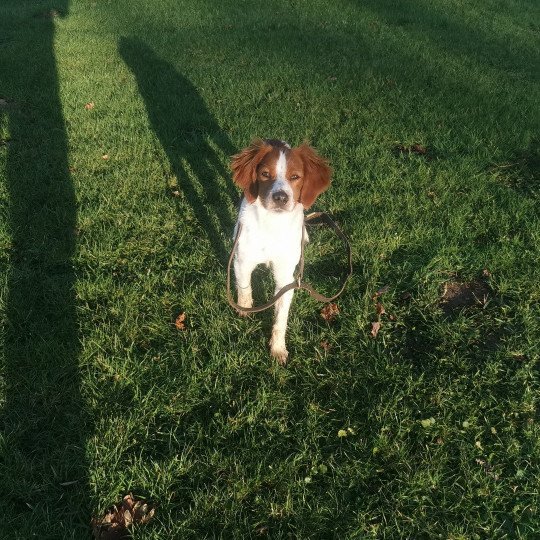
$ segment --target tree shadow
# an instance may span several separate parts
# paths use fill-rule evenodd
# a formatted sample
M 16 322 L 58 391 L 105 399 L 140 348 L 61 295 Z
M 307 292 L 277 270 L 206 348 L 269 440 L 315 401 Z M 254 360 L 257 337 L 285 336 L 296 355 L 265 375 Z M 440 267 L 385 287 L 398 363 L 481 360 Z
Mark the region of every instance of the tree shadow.
M 228 178 L 228 174 L 213 146 L 230 155 L 235 152 L 234 147 L 206 106 L 194 85 L 170 64 L 157 56 L 153 50 L 137 38 L 121 38 L 119 44 L 120 54 L 136 78 L 140 93 L 144 100 L 150 122 L 169 160 L 171 170 L 178 182 L 178 190 L 192 209 L 199 224 L 204 229 L 216 257 L 224 265 L 228 257 L 225 241 L 231 236 L 234 223 L 230 211 L 231 205 L 238 201 L 238 195 L 230 182 L 220 183 L 217 176 Z
M 1 25 L 10 38 L 0 76 L 9 106 L 0 111 L 7 117 L 10 135 L 6 162 L 8 222 L 11 242 L 5 264 L 7 291 L 3 304 L 4 347 L 3 369 L 5 401 L 1 416 L 1 484 L 2 530 L 8 538 L 83 538 L 89 534 L 88 469 L 85 454 L 85 445 L 90 428 L 81 393 L 81 380 L 78 362 L 79 344 L 74 291 L 75 275 L 72 262 L 76 237 L 76 205 L 74 189 L 69 173 L 67 136 L 59 90 L 58 72 L 54 52 L 54 19 L 68 15 L 68 0 L 56 0 L 54 5 L 21 5 L 15 2 Z
M 406 33 L 415 42 L 427 44 L 435 53 L 439 50 L 449 53 L 463 62 L 475 63 L 485 69 L 492 69 L 494 74 L 504 74 L 508 70 L 519 74 L 525 80 L 538 81 L 538 70 L 534 69 L 536 58 L 535 51 L 525 46 L 513 31 L 511 10 L 505 11 L 508 6 L 504 6 L 496 15 L 499 25 L 505 20 L 504 33 L 501 26 L 496 27 L 494 20 L 490 21 L 493 26 L 490 33 L 486 28 L 479 27 L 477 19 L 482 19 L 482 9 L 488 9 L 479 5 L 478 12 L 464 11 L 460 15 L 443 3 L 435 3 L 423 0 L 414 3 L 413 9 L 405 3 L 397 3 L 390 0 L 368 0 L 360 2 L 356 0 L 349 0 L 350 4 L 356 8 L 369 11 L 380 21 Z M 402 56 L 408 60 L 405 66 L 413 66 L 417 63 L 421 64 L 422 58 L 415 58 L 406 51 L 401 51 L 398 58 Z M 516 42 L 509 46 L 509 40 L 513 37 Z M 524 6 L 523 14 L 530 9 Z

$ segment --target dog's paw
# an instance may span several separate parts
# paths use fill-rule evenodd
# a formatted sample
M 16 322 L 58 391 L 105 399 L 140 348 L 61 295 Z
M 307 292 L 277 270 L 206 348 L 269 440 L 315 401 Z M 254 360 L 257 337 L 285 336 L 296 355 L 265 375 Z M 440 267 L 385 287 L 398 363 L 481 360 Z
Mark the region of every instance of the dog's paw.
M 288 352 L 286 348 L 285 339 L 285 333 L 278 328 L 274 327 L 272 331 L 272 335 L 269 342 L 271 355 L 277 360 L 280 365 L 285 365 L 288 357 Z
M 279 347 L 272 347 L 270 350 L 272 356 L 276 359 L 279 364 L 283 366 L 286 364 L 288 356 L 289 353 L 285 347 L 277 348 Z
M 285 365 L 288 357 L 288 352 L 286 348 L 285 341 L 282 337 L 281 339 L 279 335 L 274 329 L 269 345 L 270 345 L 270 352 L 273 357 L 277 360 L 280 365 Z

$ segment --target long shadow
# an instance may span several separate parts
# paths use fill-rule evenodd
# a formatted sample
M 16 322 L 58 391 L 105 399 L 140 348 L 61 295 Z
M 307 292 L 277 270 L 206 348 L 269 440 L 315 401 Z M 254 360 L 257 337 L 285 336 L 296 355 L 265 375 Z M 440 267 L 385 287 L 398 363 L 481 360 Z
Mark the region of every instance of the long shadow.
M 534 50 L 524 46 L 519 39 L 509 47 L 512 20 L 508 14 L 507 36 L 493 30 L 490 34 L 485 28 L 479 28 L 473 18 L 464 13 L 460 17 L 453 15 L 445 3 L 435 3 L 423 0 L 414 3 L 413 9 L 405 3 L 398 3 L 391 0 L 348 0 L 352 5 L 363 10 L 368 10 L 377 16 L 378 20 L 399 29 L 404 29 L 414 41 L 429 42 L 429 46 L 448 52 L 463 61 L 474 61 L 481 67 L 501 71 L 504 75 L 507 70 L 520 73 L 524 80 L 537 81 L 539 75 L 534 66 L 538 62 Z M 504 8 L 496 16 L 505 17 Z M 406 65 L 411 65 L 409 60 Z
M 217 259 L 224 264 L 227 259 L 226 239 L 232 234 L 233 222 L 229 208 L 239 198 L 230 182 L 223 184 L 218 181 L 218 176 L 228 178 L 229 174 L 224 168 L 212 144 L 230 156 L 235 150 L 228 137 L 208 110 L 205 103 L 192 83 L 169 63 L 161 59 L 146 44 L 135 38 L 121 38 L 119 45 L 120 54 L 135 76 L 146 107 L 149 119 L 168 157 L 172 172 L 178 180 L 178 188 L 192 209 L 200 225 L 205 231 Z
M 10 135 L 6 162 L 8 221 L 11 238 L 8 259 L 4 259 L 7 287 L 2 313 L 5 340 L 2 372 L 4 380 L 5 398 L 0 417 L 0 501 L 2 520 L 0 531 L 1 538 L 86 538 L 89 534 L 88 489 L 85 445 L 90 428 L 84 406 L 78 362 L 79 344 L 75 305 L 73 257 L 76 232 L 76 201 L 67 160 L 68 144 L 59 91 L 58 73 L 54 52 L 54 20 L 67 15 L 69 0 L 55 0 L 55 5 L 9 2 L 0 29 L 8 39 L 0 75 L 5 108 L 0 113 L 7 117 Z

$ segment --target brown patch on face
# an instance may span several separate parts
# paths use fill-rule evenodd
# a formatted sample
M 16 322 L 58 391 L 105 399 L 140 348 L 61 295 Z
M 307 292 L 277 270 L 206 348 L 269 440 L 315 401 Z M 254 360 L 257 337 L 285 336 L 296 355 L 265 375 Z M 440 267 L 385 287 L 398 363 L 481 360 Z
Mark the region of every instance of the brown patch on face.
M 256 180 L 258 188 L 258 196 L 265 207 L 269 197 L 269 195 L 274 185 L 277 175 L 277 164 L 280 154 L 280 150 L 274 146 L 271 146 L 271 150 L 267 153 L 258 165 L 256 171 Z
M 234 155 L 231 162 L 231 168 L 233 172 L 233 180 L 244 191 L 244 195 L 249 203 L 253 203 L 256 199 L 258 195 L 258 191 L 257 172 L 258 166 L 263 159 L 273 148 L 271 145 L 261 139 L 255 139 L 252 143 L 238 154 Z
M 234 182 L 244 190 L 244 194 L 249 203 L 254 202 L 258 196 L 265 207 L 274 208 L 271 196 L 276 181 L 282 180 L 286 181 L 290 190 L 289 196 L 294 203 L 300 202 L 305 208 L 309 208 L 318 196 L 330 186 L 331 169 L 325 160 L 318 155 L 312 147 L 306 144 L 291 149 L 281 141 L 256 139 L 252 144 L 234 157 L 231 164 Z M 281 153 L 285 154 L 286 164 L 285 171 L 278 171 L 278 163 Z M 293 205 L 281 209 L 292 209 Z
M 286 176 L 293 192 L 295 202 L 301 202 L 301 194 L 305 179 L 305 172 L 304 163 L 299 148 L 295 148 L 290 150 L 287 160 L 287 169 Z
M 273 147 L 271 151 L 262 159 L 257 168 L 257 180 L 259 197 L 263 205 L 269 209 L 292 210 L 296 203 L 300 202 L 300 197 L 302 190 L 304 174 L 304 163 L 297 149 L 291 149 L 279 141 Z M 272 200 L 272 194 L 279 191 L 283 191 L 287 194 L 288 198 L 287 202 L 282 204 L 276 203 Z M 286 160 L 283 168 L 282 154 Z

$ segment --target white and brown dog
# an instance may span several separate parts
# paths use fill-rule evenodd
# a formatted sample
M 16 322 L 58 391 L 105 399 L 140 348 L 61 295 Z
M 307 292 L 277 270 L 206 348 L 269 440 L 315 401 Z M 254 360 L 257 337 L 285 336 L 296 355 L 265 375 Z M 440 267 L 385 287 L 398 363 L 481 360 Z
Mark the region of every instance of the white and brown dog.
M 239 306 L 250 308 L 253 304 L 251 282 L 251 275 L 257 265 L 264 264 L 272 268 L 276 292 L 294 280 L 294 272 L 300 258 L 302 233 L 304 225 L 304 210 L 312 205 L 319 194 L 325 191 L 330 185 L 331 170 L 326 161 L 322 158 L 307 144 L 292 148 L 284 141 L 256 139 L 246 148 L 232 158 L 233 180 L 244 192 L 237 223 L 243 224 L 234 261 L 234 268 Z M 288 315 L 293 295 L 292 290 L 284 294 L 275 304 L 275 317 L 270 344 L 271 353 L 281 364 L 285 363 L 288 355 L 285 342 Z

